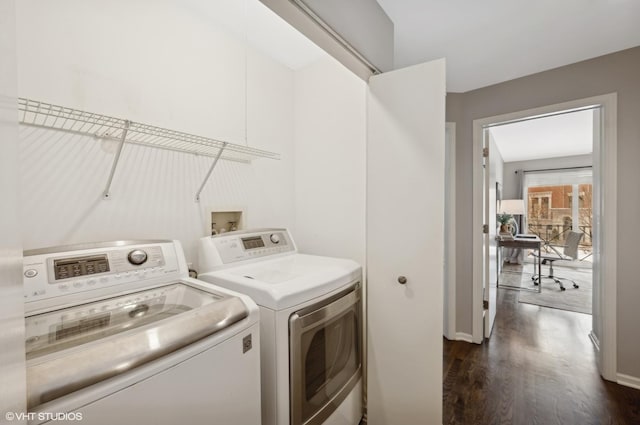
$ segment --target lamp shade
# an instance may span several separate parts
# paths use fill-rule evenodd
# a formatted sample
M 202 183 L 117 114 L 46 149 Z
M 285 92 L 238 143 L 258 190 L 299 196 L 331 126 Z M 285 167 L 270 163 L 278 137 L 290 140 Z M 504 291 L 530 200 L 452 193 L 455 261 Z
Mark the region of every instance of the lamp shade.
M 503 213 L 514 215 L 522 215 L 525 213 L 524 200 L 522 199 L 507 199 L 501 201 L 499 211 Z

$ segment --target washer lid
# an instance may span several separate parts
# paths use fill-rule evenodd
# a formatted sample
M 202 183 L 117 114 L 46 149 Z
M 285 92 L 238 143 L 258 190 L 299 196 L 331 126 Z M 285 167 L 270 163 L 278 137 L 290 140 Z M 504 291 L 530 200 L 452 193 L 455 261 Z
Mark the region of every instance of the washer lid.
M 224 329 L 248 316 L 249 310 L 239 297 L 201 290 L 179 282 L 170 285 L 36 315 L 26 318 L 27 382 L 27 403 L 30 408 L 130 370 L 177 350 Z
M 259 305 L 275 310 L 285 309 L 324 295 L 353 281 L 361 279 L 361 266 L 355 262 L 351 260 L 301 254 L 295 254 L 270 260 L 266 260 L 242 266 L 230 268 L 214 272 L 201 274 L 198 278 L 248 295 Z

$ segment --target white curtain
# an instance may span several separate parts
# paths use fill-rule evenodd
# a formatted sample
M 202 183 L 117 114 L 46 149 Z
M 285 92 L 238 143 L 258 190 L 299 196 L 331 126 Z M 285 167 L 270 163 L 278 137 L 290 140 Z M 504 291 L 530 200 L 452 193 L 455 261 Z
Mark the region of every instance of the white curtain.
M 592 184 L 593 173 L 591 168 L 584 168 L 580 169 L 561 171 L 557 170 L 549 171 L 542 171 L 536 172 L 519 170 L 519 174 L 523 175 L 524 179 L 521 178 L 523 189 L 522 195 L 527 193 L 528 187 L 545 186 L 553 186 L 579 184 Z

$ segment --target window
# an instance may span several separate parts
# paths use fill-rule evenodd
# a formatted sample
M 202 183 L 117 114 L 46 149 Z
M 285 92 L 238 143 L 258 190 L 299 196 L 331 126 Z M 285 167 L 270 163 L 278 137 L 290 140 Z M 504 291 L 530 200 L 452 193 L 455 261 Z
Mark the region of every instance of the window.
M 525 173 L 524 192 L 528 203 L 525 220 L 528 232 L 537 234 L 544 240 L 554 245 L 563 245 L 569 230 L 583 232 L 584 236 L 581 242 L 581 249 L 586 253 L 591 252 L 592 218 L 592 173 L 590 168 L 581 170 L 574 170 L 532 173 Z M 574 205 L 574 198 L 578 198 L 577 206 Z
M 537 191 L 534 189 L 546 189 L 544 188 L 530 188 L 528 196 L 528 215 L 530 218 L 530 220 L 548 219 L 551 206 L 551 192 Z

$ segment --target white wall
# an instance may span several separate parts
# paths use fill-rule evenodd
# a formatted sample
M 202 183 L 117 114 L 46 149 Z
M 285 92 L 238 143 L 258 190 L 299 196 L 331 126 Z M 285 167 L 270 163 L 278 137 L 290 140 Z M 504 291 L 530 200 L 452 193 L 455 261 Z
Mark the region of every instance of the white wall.
M 489 145 L 490 155 L 492 155 L 492 166 L 494 166 L 490 169 L 491 175 L 491 179 L 494 183 L 492 187 L 495 187 L 495 182 L 500 183 L 504 192 L 505 179 L 504 178 L 505 164 L 504 160 L 492 133 L 489 132 L 490 147 Z M 502 199 L 511 199 L 506 197 L 503 192 L 502 197 Z
M 303 34 L 311 41 L 338 60 L 353 72 L 365 81 L 371 76 L 373 71 L 345 47 L 338 39 L 334 37 L 305 12 L 292 0 L 259 0 L 265 5 Z M 358 10 L 363 4 L 358 4 L 355 8 L 349 9 L 347 22 L 350 16 L 353 22 L 359 21 L 362 14 Z
M 371 63 L 383 72 L 394 70 L 394 23 L 376 0 L 352 0 L 346 2 L 342 0 L 303 0 L 302 2 L 306 5 L 329 26 Z
M 293 175 L 293 71 L 254 51 L 210 22 L 193 3 L 143 0 L 130 1 L 64 0 L 53 2 L 22 0 L 17 4 L 18 95 L 243 144 L 245 137 L 245 80 L 247 88 L 247 132 L 249 146 L 281 153 L 282 161 L 258 160 L 251 166 L 221 161 L 197 204 L 193 198 L 213 159 L 126 145 L 107 202 L 101 199 L 113 156 L 99 141 L 58 132 L 22 127 L 22 204 L 25 248 L 101 240 L 140 238 L 173 238 L 182 240 L 189 259 L 195 260 L 195 241 L 207 233 L 211 208 L 245 208 L 247 227 L 294 226 Z
M 11 412 L 24 412 L 26 408 L 26 393 L 24 330 L 24 316 L 22 274 L 22 247 L 20 229 L 20 216 L 18 207 L 18 188 L 17 184 L 19 151 L 16 95 L 17 85 L 15 39 L 15 0 L 0 0 L 0 141 L 0 195 L 4 208 L 0 209 L 0 323 L 2 331 L 0 337 L 0 423 L 25 423 L 25 420 L 17 420 L 5 415 Z
M 364 265 L 365 261 L 365 200 L 366 170 L 365 166 L 366 138 L 366 84 L 332 58 L 327 58 L 296 72 L 295 79 L 295 186 L 296 240 L 301 251 L 314 254 L 350 258 Z

